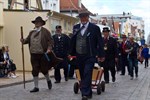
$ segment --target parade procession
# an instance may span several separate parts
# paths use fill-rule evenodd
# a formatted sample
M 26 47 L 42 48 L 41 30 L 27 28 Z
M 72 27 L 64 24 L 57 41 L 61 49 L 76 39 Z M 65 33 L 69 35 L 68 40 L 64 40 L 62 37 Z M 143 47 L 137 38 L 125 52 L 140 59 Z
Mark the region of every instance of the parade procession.
M 149 11 L 150 1 L 146 0 L 120 1 L 112 0 L 113 1 L 107 0 L 0 0 L 0 100 L 150 100 L 150 62 L 150 22 Z

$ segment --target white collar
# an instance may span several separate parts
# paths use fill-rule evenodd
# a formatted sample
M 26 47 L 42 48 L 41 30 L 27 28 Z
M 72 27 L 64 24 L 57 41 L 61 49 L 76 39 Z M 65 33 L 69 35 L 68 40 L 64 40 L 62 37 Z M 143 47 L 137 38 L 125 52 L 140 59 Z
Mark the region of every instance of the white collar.
M 85 28 L 87 28 L 89 24 L 89 22 L 88 21 L 85 25 L 84 24 Z M 80 26 L 81 27 L 84 25 L 81 23 Z
M 39 28 L 32 29 L 37 32 L 41 31 L 41 28 L 43 27 L 39 27 Z

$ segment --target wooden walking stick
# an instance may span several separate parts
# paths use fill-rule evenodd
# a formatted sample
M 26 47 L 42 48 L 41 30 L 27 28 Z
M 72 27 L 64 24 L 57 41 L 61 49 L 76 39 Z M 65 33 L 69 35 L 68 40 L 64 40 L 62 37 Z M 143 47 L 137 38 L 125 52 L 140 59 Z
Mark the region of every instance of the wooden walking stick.
M 23 78 L 24 88 L 25 90 L 25 72 L 24 59 L 24 47 L 22 42 L 22 49 L 21 47 L 22 51 L 22 58 L 23 70 Z M 21 39 L 23 39 L 23 27 L 21 25 Z

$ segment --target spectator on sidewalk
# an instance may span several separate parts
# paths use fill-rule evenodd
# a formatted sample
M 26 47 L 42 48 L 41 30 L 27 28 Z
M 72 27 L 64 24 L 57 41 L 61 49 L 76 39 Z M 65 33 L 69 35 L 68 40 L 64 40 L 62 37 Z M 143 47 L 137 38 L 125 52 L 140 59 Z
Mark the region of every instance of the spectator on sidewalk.
M 5 71 L 6 69 L 6 61 L 4 59 L 2 48 L 0 48 L 0 77 L 4 77 L 7 76 L 7 72 Z
M 13 60 L 10 58 L 9 53 L 9 47 L 7 46 L 3 46 L 2 49 L 3 54 L 4 58 L 4 60 L 6 63 L 6 67 L 8 72 L 7 73 L 7 77 L 12 78 L 16 78 L 17 77 L 16 74 L 16 66 L 14 62 L 13 64 Z

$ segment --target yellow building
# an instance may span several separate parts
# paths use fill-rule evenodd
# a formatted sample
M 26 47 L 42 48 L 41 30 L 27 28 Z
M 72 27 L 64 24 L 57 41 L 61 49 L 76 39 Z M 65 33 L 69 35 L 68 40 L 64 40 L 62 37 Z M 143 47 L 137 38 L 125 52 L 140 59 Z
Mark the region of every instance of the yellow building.
M 42 9 L 41 0 L 0 0 L 0 1 L 4 3 L 4 9 Z
M 0 45 L 4 44 L 3 43 L 3 33 L 2 35 L 3 31 L 4 24 L 3 19 L 3 2 L 0 1 Z
M 24 37 L 26 37 L 30 31 L 31 30 L 32 30 L 34 26 L 35 25 L 30 22 L 33 20 L 38 16 L 40 16 L 44 19 L 47 20 L 46 23 L 45 27 L 48 29 L 54 34 L 56 25 L 61 25 L 64 33 L 68 34 L 72 32 L 72 29 L 73 25 L 77 23 L 78 21 L 79 20 L 73 17 L 62 14 L 56 12 L 48 11 L 50 10 L 42 11 L 36 11 L 38 10 L 33 11 L 17 10 L 3 10 L 2 5 L 5 3 L 0 2 L 0 13 L 3 12 L 0 15 L 0 45 L 4 45 L 5 44 L 9 46 L 10 52 L 9 52 L 11 57 L 16 64 L 17 68 L 17 70 L 22 70 L 22 60 L 21 43 L 20 44 L 21 33 L 20 28 L 22 25 L 23 29 Z M 31 71 L 30 57 L 29 52 L 28 45 L 25 45 L 24 47 L 25 63 L 25 67 L 26 71 Z M 50 13 L 51 16 L 50 17 L 46 16 Z

